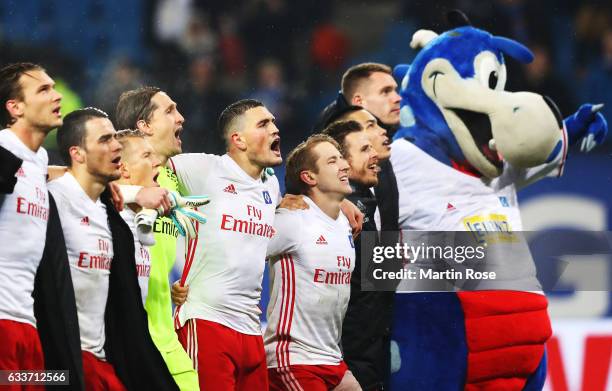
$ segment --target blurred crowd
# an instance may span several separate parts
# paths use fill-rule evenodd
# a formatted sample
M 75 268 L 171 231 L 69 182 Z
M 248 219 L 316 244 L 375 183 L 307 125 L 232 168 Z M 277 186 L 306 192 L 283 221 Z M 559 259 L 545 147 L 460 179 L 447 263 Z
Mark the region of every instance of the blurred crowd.
M 508 60 L 509 73 L 507 89 L 535 91 L 553 97 L 564 115 L 572 113 L 581 102 L 605 103 L 604 114 L 610 121 L 612 113 L 612 5 L 609 1 L 579 0 L 496 0 L 488 2 L 472 0 L 353 1 L 347 0 L 314 0 L 305 2 L 284 0 L 247 0 L 227 2 L 216 0 L 162 0 L 137 2 L 139 18 L 128 19 L 129 29 L 118 22 L 107 26 L 131 43 L 127 50 L 113 50 L 112 40 L 104 40 L 104 25 L 95 41 L 100 54 L 76 55 L 68 50 L 72 41 L 55 42 L 43 39 L 33 42 L 13 39 L 7 23 L 22 3 L 10 0 L 0 5 L 0 43 L 4 64 L 16 60 L 28 60 L 42 63 L 59 83 L 64 94 L 64 113 L 73 108 L 92 105 L 102 108 L 112 116 L 119 93 L 143 85 L 158 85 L 176 99 L 180 110 L 186 119 L 183 145 L 186 152 L 222 153 L 224 148 L 216 128 L 216 120 L 223 107 L 237 99 L 249 97 L 259 99 L 276 115 L 283 138 L 283 150 L 289 150 L 310 132 L 318 112 L 335 97 L 343 71 L 350 65 L 364 61 L 375 61 L 390 64 L 409 63 L 415 54 L 409 47 L 411 34 L 419 28 L 428 28 L 440 32 L 447 28 L 445 18 L 446 10 L 457 8 L 463 10 L 475 26 L 518 40 L 528 46 L 535 54 L 535 61 L 526 66 Z M 83 11 L 94 16 L 105 13 L 105 7 L 115 7 L 122 2 L 89 0 L 90 6 Z M 53 35 L 54 24 L 32 23 L 30 29 L 48 29 L 39 33 Z M 72 26 L 75 35 L 87 34 L 88 25 Z

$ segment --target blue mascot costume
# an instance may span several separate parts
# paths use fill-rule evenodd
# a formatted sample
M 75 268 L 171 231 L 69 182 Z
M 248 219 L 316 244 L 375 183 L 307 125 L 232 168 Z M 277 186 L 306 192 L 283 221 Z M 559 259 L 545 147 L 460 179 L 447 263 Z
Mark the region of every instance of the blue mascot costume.
M 440 35 L 423 29 L 414 34 L 410 47 L 421 50 L 411 65 L 398 65 L 394 72 L 401 86 L 401 127 L 394 137 L 391 160 L 398 184 L 400 196 L 400 227 L 407 233 L 418 231 L 471 231 L 475 235 L 497 231 L 517 232 L 523 229 L 515 193 L 521 188 L 542 178 L 561 175 L 569 146 L 580 142 L 581 150 L 587 152 L 606 138 L 607 125 L 598 105 L 583 104 L 575 114 L 563 120 L 552 99 L 530 92 L 509 92 L 504 90 L 506 79 L 505 55 L 527 64 L 534 58 L 530 50 L 518 42 L 471 27 L 463 14 L 455 10 L 448 15 L 453 29 Z M 391 389 L 397 390 L 541 390 L 546 376 L 545 344 L 551 333 L 546 297 L 536 289 L 481 290 L 420 293 L 401 292 L 401 283 L 396 298 L 392 355 Z M 513 277 L 519 280 L 535 280 L 535 268 L 512 265 Z

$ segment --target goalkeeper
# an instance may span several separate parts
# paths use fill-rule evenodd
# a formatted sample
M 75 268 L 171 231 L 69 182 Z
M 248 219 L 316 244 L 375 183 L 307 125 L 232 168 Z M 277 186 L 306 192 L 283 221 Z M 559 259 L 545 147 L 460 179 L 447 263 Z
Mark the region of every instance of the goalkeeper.
M 162 166 L 156 181 L 162 188 L 121 188 L 126 203 L 135 201 L 146 208 L 155 209 L 161 205 L 166 211 L 169 209 L 168 190 L 177 192 L 178 188 L 176 177 L 171 171 L 163 167 L 168 158 L 181 152 L 181 143 L 180 136 L 184 119 L 177 109 L 176 104 L 167 94 L 155 87 L 144 87 L 123 93 L 119 99 L 116 110 L 116 126 L 120 129 L 137 129 L 149 136 L 147 138 Z M 181 390 L 199 390 L 198 376 L 189 357 L 179 342 L 173 326 L 172 308 L 168 278 L 176 258 L 176 244 L 179 231 L 168 216 L 156 220 L 154 226 L 154 235 L 155 245 L 150 248 L 151 264 L 145 308 L 148 316 L 149 330 L 155 344 L 161 353 L 174 379 Z M 139 217 L 146 220 L 146 209 Z

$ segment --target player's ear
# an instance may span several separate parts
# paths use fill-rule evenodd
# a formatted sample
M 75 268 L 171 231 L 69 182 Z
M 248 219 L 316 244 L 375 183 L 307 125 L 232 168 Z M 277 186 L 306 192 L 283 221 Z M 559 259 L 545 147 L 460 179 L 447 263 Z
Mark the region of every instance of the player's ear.
M 85 162 L 85 155 L 84 151 L 81 147 L 77 146 L 71 146 L 69 149 L 69 154 L 71 158 L 71 160 L 76 162 L 82 164 Z
M 234 131 L 230 136 L 230 140 L 232 145 L 233 145 L 237 148 L 242 151 L 246 151 L 247 147 L 247 144 L 245 139 L 242 133 L 237 131 Z
M 6 109 L 12 118 L 18 118 L 23 115 L 23 103 L 15 99 L 11 99 L 7 101 L 6 100 L 5 107 Z
M 129 171 L 125 162 L 121 161 L 120 164 L 120 168 L 121 178 L 125 179 L 129 179 L 131 176 Z
M 137 129 L 146 134 L 147 135 L 151 136 L 153 132 L 150 126 L 146 121 L 141 119 L 142 120 L 137 121 L 136 125 Z
M 305 183 L 310 186 L 316 186 L 317 182 L 316 176 L 313 172 L 308 170 L 305 170 L 300 173 L 300 179 Z
M 356 93 L 351 100 L 351 104 L 357 106 L 361 106 L 363 103 L 363 98 L 361 94 L 357 93 Z

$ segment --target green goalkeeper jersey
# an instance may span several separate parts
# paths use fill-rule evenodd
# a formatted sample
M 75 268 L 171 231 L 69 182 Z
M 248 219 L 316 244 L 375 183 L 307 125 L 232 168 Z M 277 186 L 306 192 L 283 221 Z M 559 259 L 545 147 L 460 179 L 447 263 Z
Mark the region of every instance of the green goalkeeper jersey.
M 169 280 L 169 275 L 175 262 L 178 230 L 169 217 L 161 217 L 156 220 L 154 226 L 154 235 L 156 244 L 150 248 L 151 260 L 152 258 L 148 290 L 148 294 L 145 305 L 148 316 L 149 328 L 150 333 L 158 349 L 163 352 L 168 352 L 181 346 L 174 328 L 172 314 L 172 307 Z M 178 192 L 178 183 L 175 174 L 167 168 L 161 168 L 157 181 L 162 188 Z

